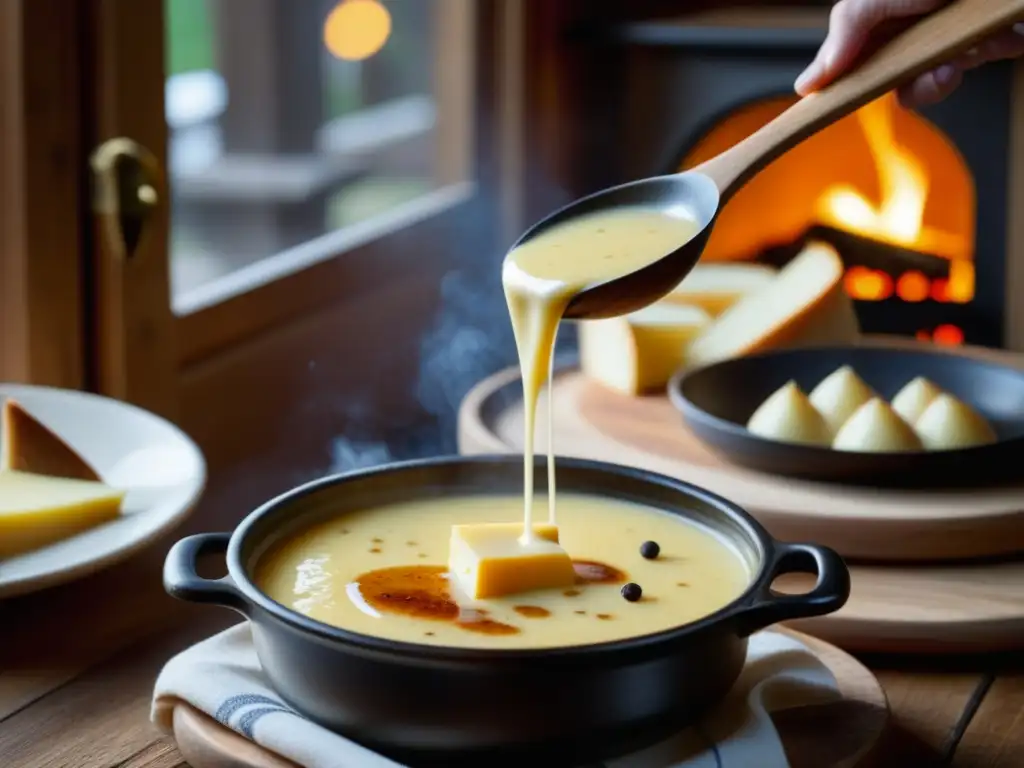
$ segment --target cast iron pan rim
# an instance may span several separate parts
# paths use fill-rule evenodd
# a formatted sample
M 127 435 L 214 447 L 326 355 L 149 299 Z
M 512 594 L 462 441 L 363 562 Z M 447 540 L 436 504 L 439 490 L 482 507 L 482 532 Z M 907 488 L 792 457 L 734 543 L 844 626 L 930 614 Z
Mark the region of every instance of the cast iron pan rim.
M 691 400 L 683 392 L 688 381 L 717 368 L 735 364 L 740 360 L 753 361 L 782 357 L 803 356 L 815 353 L 864 350 L 894 355 L 928 357 L 955 357 L 957 353 L 926 350 L 904 350 L 884 346 L 857 345 L 848 347 L 838 346 L 816 346 L 763 352 L 719 361 L 710 365 L 693 369 L 681 368 L 674 373 L 667 386 L 667 393 L 673 406 L 686 417 L 700 420 L 713 429 L 769 447 L 778 446 L 781 442 L 761 437 L 749 432 L 744 425 L 716 416 Z M 966 448 L 938 450 L 932 451 L 872 452 L 868 455 L 879 457 L 936 456 L 963 456 L 968 459 L 974 454 L 991 451 L 996 446 L 1003 448 L 1019 444 L 1024 445 L 1024 435 L 999 440 L 995 443 L 971 446 Z M 997 372 L 1016 371 L 1008 366 L 993 362 L 969 357 L 970 364 Z M 810 444 L 782 443 L 788 447 L 818 453 L 834 453 L 834 449 Z
M 289 627 L 314 636 L 318 639 L 355 647 L 360 650 L 407 658 L 411 662 L 438 661 L 512 663 L 519 661 L 597 661 L 618 655 L 649 652 L 683 642 L 691 636 L 725 622 L 750 603 L 751 599 L 769 578 L 773 552 L 777 543 L 759 523 L 737 505 L 713 493 L 675 478 L 641 469 L 572 457 L 556 457 L 557 466 L 642 480 L 675 490 L 703 501 L 744 529 L 759 551 L 759 568 L 743 593 L 725 606 L 701 619 L 658 632 L 614 641 L 585 645 L 521 650 L 464 648 L 455 646 L 438 646 L 381 638 L 336 627 L 307 617 L 275 601 L 256 587 L 248 576 L 242 561 L 242 546 L 254 525 L 263 517 L 292 502 L 327 487 L 355 479 L 454 464 L 474 465 L 521 463 L 521 457 L 513 455 L 487 454 L 472 456 L 449 455 L 398 462 L 326 476 L 297 487 L 265 503 L 252 512 L 238 525 L 230 539 L 227 554 L 228 573 L 238 589 L 247 600 Z

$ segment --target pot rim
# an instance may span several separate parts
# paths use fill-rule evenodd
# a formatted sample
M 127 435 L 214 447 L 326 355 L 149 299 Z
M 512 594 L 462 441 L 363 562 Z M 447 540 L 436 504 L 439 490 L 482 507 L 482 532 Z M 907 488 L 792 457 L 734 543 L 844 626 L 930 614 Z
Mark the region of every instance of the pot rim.
M 471 648 L 449 645 L 430 645 L 375 636 L 333 626 L 305 616 L 274 600 L 255 585 L 242 562 L 243 546 L 257 522 L 284 506 L 312 493 L 359 478 L 452 464 L 488 464 L 521 463 L 521 457 L 498 454 L 471 456 L 448 455 L 403 461 L 331 475 L 303 484 L 262 504 L 243 519 L 231 535 L 226 555 L 229 576 L 246 600 L 290 627 L 321 639 L 355 647 L 361 650 L 413 657 L 420 661 L 471 660 L 509 662 L 516 660 L 581 660 L 646 650 L 654 646 L 680 641 L 727 621 L 750 604 L 770 577 L 774 552 L 780 544 L 748 513 L 733 502 L 692 484 L 656 472 L 600 461 L 556 456 L 557 465 L 604 473 L 656 484 L 700 500 L 744 529 L 753 544 L 759 562 L 745 590 L 726 605 L 701 619 L 643 635 L 598 643 L 525 649 Z M 674 510 L 662 509 L 671 514 L 682 514 Z

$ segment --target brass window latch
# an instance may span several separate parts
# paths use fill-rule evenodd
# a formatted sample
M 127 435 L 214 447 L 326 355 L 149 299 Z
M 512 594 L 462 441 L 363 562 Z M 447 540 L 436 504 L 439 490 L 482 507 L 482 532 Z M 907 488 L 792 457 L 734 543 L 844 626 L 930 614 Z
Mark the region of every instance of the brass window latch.
M 121 137 L 108 140 L 94 150 L 90 158 L 93 182 L 92 199 L 93 211 L 99 222 L 101 238 L 110 251 L 124 260 L 130 260 L 137 252 L 147 229 L 147 223 L 159 203 L 162 174 L 156 157 L 147 149 L 131 139 Z

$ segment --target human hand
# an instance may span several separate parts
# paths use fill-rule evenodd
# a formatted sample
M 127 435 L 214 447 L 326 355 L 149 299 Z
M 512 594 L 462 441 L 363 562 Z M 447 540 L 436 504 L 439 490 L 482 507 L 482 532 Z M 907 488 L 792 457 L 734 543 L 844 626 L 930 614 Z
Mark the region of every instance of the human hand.
M 892 37 L 893 22 L 908 21 L 915 17 L 926 15 L 946 5 L 949 0 L 839 0 L 832 9 L 827 37 L 813 62 L 796 81 L 795 90 L 802 96 L 818 90 L 842 75 L 853 66 L 863 51 Z M 960 85 L 965 71 L 992 61 L 1015 58 L 1024 54 L 1024 24 L 1016 24 L 1013 28 L 992 36 L 963 56 L 942 65 L 900 89 L 898 98 L 906 106 L 915 107 L 933 104 L 945 99 Z

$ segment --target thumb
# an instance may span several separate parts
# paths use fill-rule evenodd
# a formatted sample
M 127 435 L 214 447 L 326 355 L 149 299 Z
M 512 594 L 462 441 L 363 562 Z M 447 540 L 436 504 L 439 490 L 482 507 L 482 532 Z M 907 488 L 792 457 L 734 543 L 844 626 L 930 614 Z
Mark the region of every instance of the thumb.
M 886 22 L 923 15 L 936 10 L 946 4 L 946 0 L 839 0 L 831 11 L 828 34 L 815 59 L 797 79 L 795 89 L 801 95 L 806 95 L 828 84 L 851 68 L 867 46 L 872 37 Z

